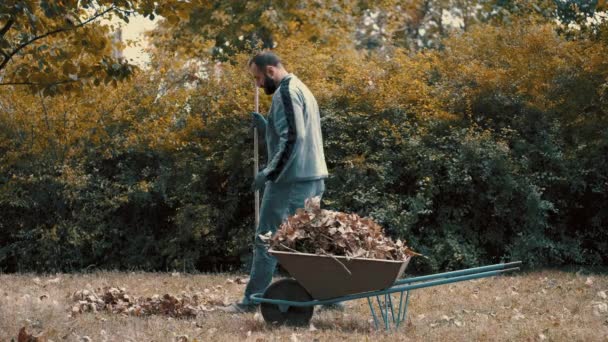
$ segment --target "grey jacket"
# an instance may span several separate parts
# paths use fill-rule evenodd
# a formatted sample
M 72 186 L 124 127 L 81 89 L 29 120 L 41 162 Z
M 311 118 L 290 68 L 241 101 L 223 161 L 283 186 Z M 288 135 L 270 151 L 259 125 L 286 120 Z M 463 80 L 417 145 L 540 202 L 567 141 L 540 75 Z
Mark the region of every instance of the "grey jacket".
M 321 179 L 327 177 L 328 173 L 325 161 L 319 111 L 317 102 L 310 90 L 294 75 L 290 73 L 282 79 L 273 96 L 265 134 L 268 156 L 268 164 L 262 171 L 269 180 L 279 183 L 283 183 Z

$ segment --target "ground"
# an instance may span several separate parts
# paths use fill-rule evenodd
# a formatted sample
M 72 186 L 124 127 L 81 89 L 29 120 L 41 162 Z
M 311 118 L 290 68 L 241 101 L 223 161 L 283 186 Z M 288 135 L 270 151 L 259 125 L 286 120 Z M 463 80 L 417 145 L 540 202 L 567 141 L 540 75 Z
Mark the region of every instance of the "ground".
M 0 341 L 16 341 L 20 330 L 25 327 L 28 334 L 35 335 L 54 341 L 325 341 L 337 340 L 358 341 L 563 341 L 608 341 L 608 275 L 581 270 L 575 271 L 540 270 L 445 285 L 412 291 L 406 324 L 390 332 L 374 329 L 366 300 L 347 301 L 345 312 L 315 312 L 310 327 L 300 328 L 276 327 L 268 326 L 258 313 L 232 315 L 214 310 L 211 300 L 195 317 L 176 318 L 163 314 L 139 316 L 108 312 L 104 309 L 97 312 L 74 312 L 74 292 L 87 289 L 93 293 L 107 287 L 121 288 L 132 297 L 151 297 L 155 294 L 191 295 L 197 293 L 226 302 L 237 300 L 242 296 L 245 285 L 236 279 L 245 275 L 233 274 L 204 274 L 117 272 L 102 271 L 82 274 L 0 274 Z

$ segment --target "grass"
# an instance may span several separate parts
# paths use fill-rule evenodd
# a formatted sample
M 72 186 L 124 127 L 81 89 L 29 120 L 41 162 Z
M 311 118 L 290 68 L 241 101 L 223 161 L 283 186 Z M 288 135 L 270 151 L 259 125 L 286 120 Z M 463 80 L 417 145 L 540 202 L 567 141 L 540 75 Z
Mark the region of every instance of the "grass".
M 149 296 L 168 293 L 175 294 L 201 292 L 208 288 L 232 302 L 241 298 L 245 285 L 229 283 L 227 279 L 234 279 L 237 274 L 192 274 L 125 272 L 100 272 L 80 274 L 0 274 L 0 341 L 16 340 L 20 329 L 25 326 L 30 333 L 42 333 L 50 341 L 93 341 L 284 341 L 395 341 L 608 341 L 608 312 L 607 308 L 608 276 L 604 274 L 586 274 L 553 270 L 543 270 L 534 272 L 468 281 L 412 291 L 407 324 L 389 333 L 374 330 L 366 299 L 347 302 L 345 312 L 315 312 L 310 328 L 271 327 L 267 325 L 258 314 L 231 315 L 216 311 L 204 313 L 189 319 L 177 319 L 165 316 L 134 317 L 104 312 L 71 314 L 72 301 L 71 294 L 77 290 L 101 288 L 105 286 L 124 287 L 129 294 L 136 296 Z

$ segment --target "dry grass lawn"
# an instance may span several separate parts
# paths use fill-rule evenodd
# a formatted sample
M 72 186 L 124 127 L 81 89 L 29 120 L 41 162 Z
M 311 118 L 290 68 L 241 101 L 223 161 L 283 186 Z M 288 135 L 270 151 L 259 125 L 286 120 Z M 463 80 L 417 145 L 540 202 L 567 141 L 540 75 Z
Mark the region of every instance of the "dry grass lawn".
M 200 313 L 196 318 L 178 319 L 160 315 L 143 317 L 130 316 L 105 312 L 72 314 L 71 309 L 74 303 L 70 295 L 77 290 L 101 288 L 105 286 L 124 287 L 131 296 L 145 296 L 202 292 L 206 289 L 229 300 L 238 300 L 243 293 L 244 285 L 227 282 L 236 274 L 200 274 L 100 272 L 81 274 L 0 274 L 0 341 L 16 341 L 20 328 L 25 327 L 32 334 L 42 333 L 48 340 L 57 341 L 308 341 L 396 341 L 608 341 L 608 275 L 546 270 L 463 282 L 412 291 L 407 323 L 394 332 L 374 331 L 366 300 L 347 301 L 345 312 L 316 312 L 309 328 L 272 327 L 265 324 L 259 314 L 231 315 L 216 311 Z

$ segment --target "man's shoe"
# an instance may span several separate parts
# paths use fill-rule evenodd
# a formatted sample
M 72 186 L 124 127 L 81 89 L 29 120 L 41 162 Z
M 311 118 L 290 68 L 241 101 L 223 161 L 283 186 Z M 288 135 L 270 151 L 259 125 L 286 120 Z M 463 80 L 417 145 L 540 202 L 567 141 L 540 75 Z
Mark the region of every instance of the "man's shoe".
M 239 303 L 233 303 L 229 305 L 224 307 L 220 307 L 219 310 L 227 313 L 238 314 L 248 313 L 255 312 L 257 309 L 257 305 L 250 305 Z

